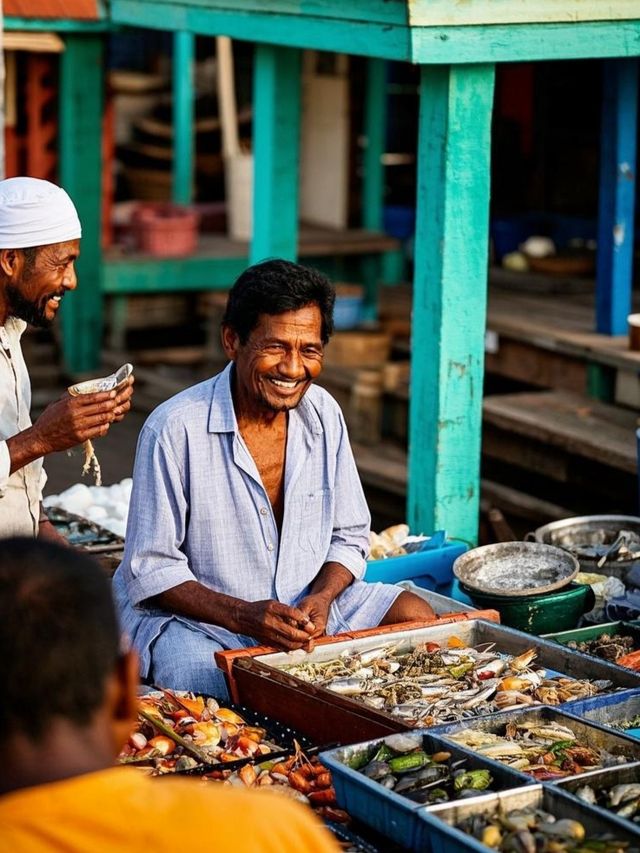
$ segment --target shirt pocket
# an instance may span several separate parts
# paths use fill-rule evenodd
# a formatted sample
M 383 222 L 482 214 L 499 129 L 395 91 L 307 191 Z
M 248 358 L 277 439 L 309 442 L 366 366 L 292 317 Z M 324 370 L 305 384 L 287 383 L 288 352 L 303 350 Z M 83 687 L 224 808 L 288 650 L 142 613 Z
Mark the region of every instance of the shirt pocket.
M 331 538 L 331 489 L 323 489 L 305 493 L 299 496 L 299 546 L 303 551 L 317 555 L 321 552 L 323 548 L 327 549 Z

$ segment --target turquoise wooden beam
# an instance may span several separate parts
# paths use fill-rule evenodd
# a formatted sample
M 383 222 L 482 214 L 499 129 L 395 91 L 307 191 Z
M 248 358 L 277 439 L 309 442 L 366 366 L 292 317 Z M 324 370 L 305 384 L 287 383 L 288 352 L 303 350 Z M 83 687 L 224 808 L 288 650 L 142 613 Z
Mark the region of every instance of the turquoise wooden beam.
M 418 159 L 418 176 L 410 406 L 408 516 L 412 531 L 428 533 L 443 528 L 451 535 L 472 542 L 477 539 L 484 351 L 487 285 L 488 219 L 491 140 L 490 134 L 494 84 L 493 65 L 423 68 L 421 72 Z
M 636 183 L 638 94 L 638 60 L 612 60 L 604 63 L 602 120 L 601 127 L 599 219 L 597 253 L 596 326 L 598 332 L 610 335 L 622 335 L 627 333 L 627 315 L 631 312 L 632 296 L 634 234 L 634 214 Z
M 62 18 L 28 18 L 8 16 L 3 19 L 4 30 L 11 31 L 78 33 L 96 33 L 112 31 L 116 29 L 108 19 L 86 20 Z
M 59 176 L 61 185 L 68 191 L 77 208 L 82 227 L 81 254 L 77 262 L 78 289 L 66 298 L 62 309 L 63 353 L 66 368 L 73 373 L 93 370 L 99 365 L 103 326 L 103 310 L 101 288 L 101 210 L 103 71 L 103 42 L 101 36 L 84 32 L 65 36 L 65 49 L 60 58 L 59 123 Z
M 254 187 L 253 200 L 253 235 L 249 258 L 253 264 L 268 257 L 279 257 L 295 260 L 297 256 L 298 232 L 298 185 L 301 102 L 301 53 L 297 50 L 258 44 L 255 49 L 253 116 Z
M 380 231 L 383 225 L 384 169 L 382 162 L 386 139 L 387 96 L 386 85 L 386 61 L 381 59 L 369 59 L 367 63 L 367 74 L 365 98 L 364 133 L 365 143 L 363 163 L 362 206 L 362 224 L 364 228 Z M 374 320 L 377 314 L 378 290 L 382 267 L 381 257 L 369 257 L 363 261 L 362 270 L 365 297 L 364 320 Z
M 193 81 L 194 69 L 195 37 L 192 33 L 184 31 L 174 32 L 173 39 L 172 90 L 173 96 L 173 153 L 172 176 L 172 200 L 179 204 L 189 204 L 192 200 L 194 164 L 195 133 L 194 128 L 194 85 Z
M 289 14 L 277 14 L 261 0 L 250 10 L 235 7 L 234 0 L 227 0 L 226 4 L 210 4 L 208 0 L 197 0 L 192 4 L 181 2 L 158 3 L 139 0 L 112 0 L 110 6 L 112 22 L 155 29 L 183 29 L 202 35 L 226 35 L 232 38 L 267 44 L 406 60 L 410 60 L 410 34 L 406 22 L 406 12 L 402 3 L 377 0 L 375 7 L 383 9 L 382 20 L 374 20 L 372 10 L 361 3 L 360 21 L 351 15 L 351 3 L 340 4 L 345 16 L 341 19 L 323 17 L 322 3 L 318 5 L 317 14 L 307 15 L 302 12 L 299 3 L 289 4 Z
M 382 230 L 383 218 L 384 170 L 382 163 L 382 156 L 385 151 L 387 107 L 386 74 L 387 66 L 385 61 L 380 59 L 370 59 L 367 63 L 367 74 L 365 100 L 364 131 L 365 143 L 363 163 L 362 212 L 362 224 L 364 228 L 378 231 Z

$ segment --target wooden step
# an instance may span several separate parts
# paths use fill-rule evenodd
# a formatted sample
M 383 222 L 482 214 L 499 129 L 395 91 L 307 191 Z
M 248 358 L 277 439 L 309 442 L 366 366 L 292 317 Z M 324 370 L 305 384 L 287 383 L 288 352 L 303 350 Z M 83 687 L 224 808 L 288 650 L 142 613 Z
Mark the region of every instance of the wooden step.
M 506 447 L 490 428 L 512 437 L 524 437 L 537 444 L 629 473 L 635 474 L 637 467 L 636 443 L 635 432 L 638 422 L 636 413 L 579 395 L 561 391 L 498 395 L 485 398 L 483 405 L 483 421 L 485 425 L 485 440 L 483 450 L 497 457 Z

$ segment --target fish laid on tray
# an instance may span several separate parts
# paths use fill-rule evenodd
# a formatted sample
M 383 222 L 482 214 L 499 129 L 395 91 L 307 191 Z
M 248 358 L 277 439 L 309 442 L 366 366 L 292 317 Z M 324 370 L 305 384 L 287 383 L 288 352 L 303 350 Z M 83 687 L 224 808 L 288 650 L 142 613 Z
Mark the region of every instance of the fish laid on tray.
M 603 680 L 573 679 L 556 675 L 548 676 L 545 670 L 535 665 L 536 650 L 532 649 L 516 656 L 499 653 L 491 642 L 471 647 L 453 635 L 445 644 L 426 642 L 407 652 L 392 644 L 360 652 L 354 651 L 325 662 L 303 662 L 281 667 L 284 671 L 305 681 L 315 683 L 338 694 L 356 699 L 372 707 L 401 717 L 408 726 L 433 725 L 527 705 L 542 704 L 556 705 L 570 700 L 590 697 L 611 688 L 611 682 Z
M 157 775 L 188 770 L 202 765 L 233 761 L 253 756 L 267 755 L 280 747 L 265 741 L 266 729 L 248 725 L 242 717 L 230 709 L 221 707 L 214 699 L 166 690 L 161 693 L 139 697 L 139 722 L 119 756 L 119 763 L 147 766 Z
M 493 793 L 490 786 L 494 780 L 487 769 L 468 769 L 466 758 L 451 762 L 451 753 L 443 750 L 429 755 L 417 744 L 415 739 L 402 734 L 387 736 L 375 749 L 356 752 L 346 764 L 362 773 L 368 778 L 379 783 L 386 789 L 402 795 L 417 803 L 430 805 L 449 802 L 485 793 Z
M 528 808 L 490 815 L 482 814 L 470 816 L 455 827 L 490 848 L 511 853 L 586 853 L 596 851 L 603 853 L 620 853 L 629 849 L 630 845 L 628 841 L 619 841 L 609 835 L 589 835 L 582 823 L 574 819 L 558 818 L 540 809 Z
M 340 823 L 347 823 L 351 819 L 346 812 L 338 808 L 330 771 L 323 766 L 316 756 L 309 757 L 298 747 L 292 755 L 284 759 L 266 760 L 255 765 L 249 764 L 235 771 L 226 770 L 222 767 L 202 775 L 203 780 L 216 782 L 229 786 L 265 790 L 284 795 L 310 806 L 324 819 Z
M 524 720 L 507 723 L 503 735 L 471 728 L 447 735 L 452 741 L 476 752 L 483 757 L 492 759 L 532 776 L 539 782 L 555 780 L 610 766 L 626 763 L 629 759 L 612 754 L 604 749 L 591 746 L 581 740 L 571 728 L 554 722 Z

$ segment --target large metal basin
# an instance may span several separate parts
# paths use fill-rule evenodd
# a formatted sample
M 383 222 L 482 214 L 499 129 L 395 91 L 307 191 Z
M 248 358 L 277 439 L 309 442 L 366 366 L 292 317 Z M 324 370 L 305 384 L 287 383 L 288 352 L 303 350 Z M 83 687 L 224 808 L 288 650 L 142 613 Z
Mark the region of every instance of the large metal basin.
M 600 569 L 597 564 L 599 557 L 592 554 L 594 546 L 611 545 L 621 530 L 629 530 L 640 536 L 640 517 L 617 515 L 594 515 L 568 518 L 545 525 L 535 530 L 533 535 L 536 542 L 559 547 L 576 557 L 583 572 L 604 574 L 617 577 L 624 581 L 628 570 L 640 563 L 640 560 L 623 560 L 606 562 Z

